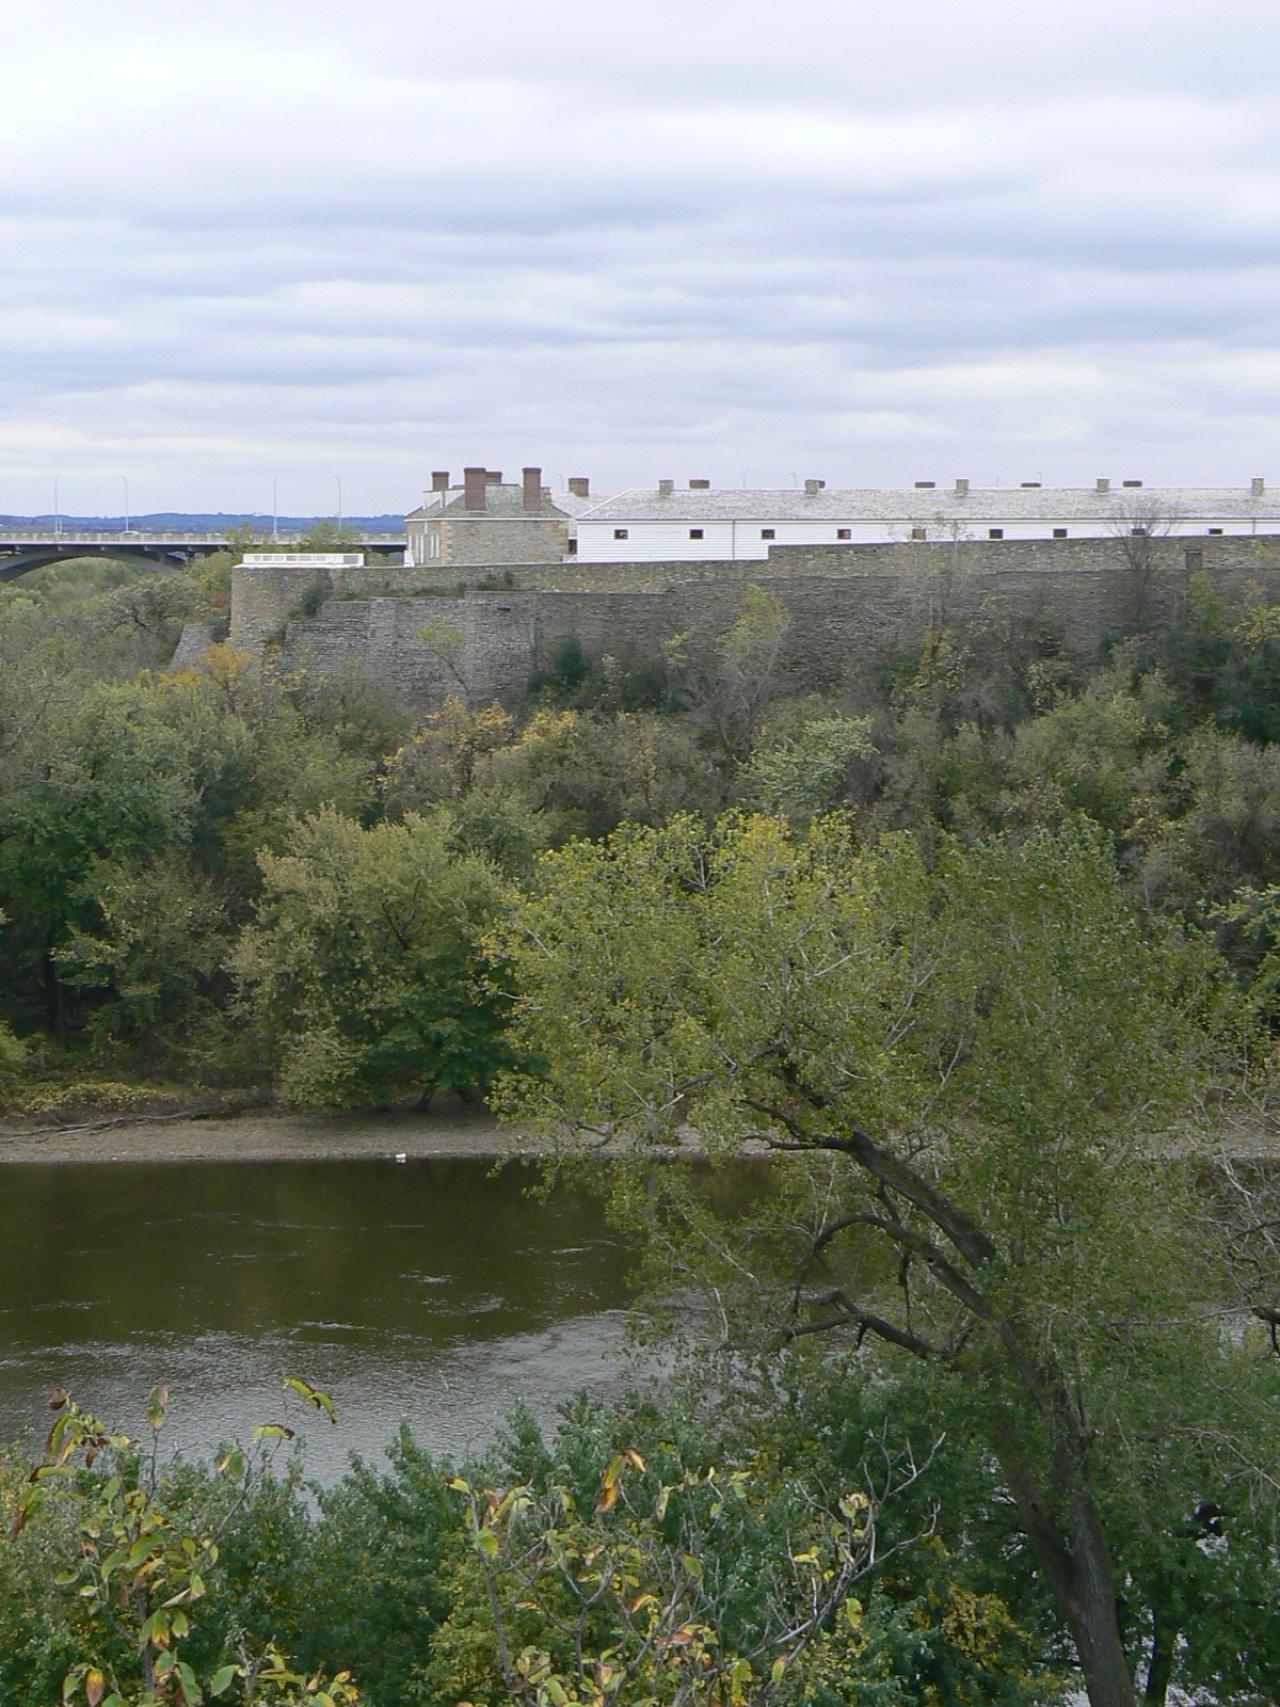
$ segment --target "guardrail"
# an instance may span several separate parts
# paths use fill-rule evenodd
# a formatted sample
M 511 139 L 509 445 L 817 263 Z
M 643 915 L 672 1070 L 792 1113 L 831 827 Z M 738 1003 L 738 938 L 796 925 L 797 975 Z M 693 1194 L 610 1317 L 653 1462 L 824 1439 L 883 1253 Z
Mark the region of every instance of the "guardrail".
M 9 543 L 52 545 L 68 543 L 134 543 L 164 545 L 203 544 L 230 544 L 230 535 L 224 532 L 154 532 L 132 529 L 98 531 L 0 528 L 0 548 Z M 406 535 L 391 533 L 363 533 L 358 536 L 360 544 L 406 545 Z

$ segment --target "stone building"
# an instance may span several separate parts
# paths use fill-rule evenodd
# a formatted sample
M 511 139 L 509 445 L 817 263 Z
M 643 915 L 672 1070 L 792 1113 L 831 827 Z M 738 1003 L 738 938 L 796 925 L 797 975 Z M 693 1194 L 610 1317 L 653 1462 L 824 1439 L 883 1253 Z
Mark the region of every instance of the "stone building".
M 559 561 L 569 554 L 571 512 L 551 500 L 549 489 L 542 484 L 542 471 L 534 466 L 523 469 L 521 484 L 504 483 L 501 472 L 473 466 L 464 470 L 462 486 L 451 485 L 448 471 L 433 472 L 431 490 L 424 494 L 423 504 L 406 517 L 407 565 L 427 568 Z

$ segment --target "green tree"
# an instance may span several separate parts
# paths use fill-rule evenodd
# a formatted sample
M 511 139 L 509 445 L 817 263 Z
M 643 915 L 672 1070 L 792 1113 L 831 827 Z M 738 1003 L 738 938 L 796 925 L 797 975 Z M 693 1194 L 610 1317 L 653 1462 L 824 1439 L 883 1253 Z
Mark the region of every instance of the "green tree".
M 1134 1369 L 1156 1369 L 1152 1348 L 1170 1344 L 1224 1372 L 1228 1350 L 1201 1309 L 1219 1286 L 1183 1170 L 1164 1163 L 1157 1178 L 1142 1140 L 1186 1107 L 1216 1019 L 1219 971 L 1207 947 L 1173 930 L 1145 928 L 1126 906 L 1105 836 L 1083 824 L 965 851 L 943 844 L 931 870 L 906 839 L 853 851 L 840 824 L 820 824 L 802 838 L 765 819 L 704 831 L 685 821 L 658 832 L 622 831 L 606 848 L 570 847 L 544 861 L 545 884 L 499 937 L 520 991 L 513 1040 L 546 1062 L 544 1075 L 507 1077 L 502 1106 L 555 1132 L 594 1130 L 641 1157 L 692 1129 L 714 1157 L 761 1145 L 786 1160 L 764 1211 L 740 1226 L 732 1255 L 703 1223 L 675 1168 L 620 1186 L 636 1226 L 714 1284 L 721 1306 L 753 1268 L 790 1303 L 780 1325 L 788 1337 L 843 1330 L 939 1368 L 958 1414 L 997 1459 L 1034 1560 L 1074 1645 L 1094 1707 L 1130 1707 L 1132 1659 L 1121 1636 L 1106 1490 L 1130 1475 L 1131 1454 L 1160 1456 L 1160 1439 L 1133 1425 Z M 1169 1425 L 1181 1394 L 1162 1383 L 1159 1398 Z
M 502 1036 L 504 1002 L 485 981 L 490 969 L 479 949 L 479 936 L 498 903 L 499 879 L 484 858 L 450 851 L 447 821 L 410 816 L 404 822 L 364 828 L 333 810 L 324 810 L 294 825 L 280 854 L 261 854 L 263 888 L 254 923 L 245 929 L 230 963 L 248 1010 L 264 1036 L 282 1098 L 301 1105 L 354 1107 L 387 1104 L 415 1092 L 424 1104 L 441 1086 L 467 1090 L 484 1086 L 506 1056 Z

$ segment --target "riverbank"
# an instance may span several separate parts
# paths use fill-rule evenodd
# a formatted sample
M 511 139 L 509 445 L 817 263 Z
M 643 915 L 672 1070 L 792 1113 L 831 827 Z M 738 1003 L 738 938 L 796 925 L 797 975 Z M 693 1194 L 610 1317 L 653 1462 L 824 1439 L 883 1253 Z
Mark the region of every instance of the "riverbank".
M 187 1115 L 97 1117 L 64 1126 L 33 1122 L 0 1127 L 0 1164 L 38 1161 L 43 1163 L 176 1162 L 225 1162 L 405 1158 L 479 1159 L 541 1154 L 546 1146 L 498 1125 L 485 1106 L 443 1097 L 430 1111 L 324 1114 L 258 1109 L 194 1117 Z
M 241 1106 L 196 1113 L 109 1114 L 85 1112 L 81 1119 L 59 1123 L 0 1119 L 0 1163 L 221 1162 L 337 1161 L 355 1159 L 491 1159 L 547 1155 L 550 1146 L 537 1136 L 499 1125 L 485 1105 L 442 1095 L 428 1111 L 319 1113 Z M 1273 1118 L 1226 1121 L 1209 1153 L 1235 1162 L 1280 1161 L 1280 1136 Z M 1167 1154 L 1185 1153 L 1186 1140 L 1174 1133 L 1153 1140 L 1153 1148 Z M 764 1146 L 750 1145 L 745 1153 L 765 1155 Z M 686 1134 L 686 1147 L 697 1150 L 696 1140 Z

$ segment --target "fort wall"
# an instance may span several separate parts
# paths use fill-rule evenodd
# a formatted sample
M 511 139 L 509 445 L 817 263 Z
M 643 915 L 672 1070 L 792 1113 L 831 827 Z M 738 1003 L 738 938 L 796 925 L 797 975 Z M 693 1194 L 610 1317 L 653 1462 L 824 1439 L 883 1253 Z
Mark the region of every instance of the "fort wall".
M 1109 638 L 1140 622 L 1167 621 L 1184 609 L 1189 577 L 1202 568 L 1232 606 L 1242 607 L 1255 588 L 1270 602 L 1280 602 L 1280 536 L 1151 539 L 1138 549 L 1127 539 L 926 542 L 776 547 L 767 562 L 484 565 L 461 577 L 455 569 L 373 566 L 363 569 L 249 566 L 234 571 L 230 643 L 255 655 L 277 646 L 285 666 L 329 674 L 357 662 L 405 703 L 424 709 L 456 691 L 476 700 L 517 700 L 560 642 L 575 636 L 589 656 L 654 656 L 666 640 L 683 633 L 695 649 L 731 626 L 747 585 L 765 586 L 782 600 L 790 620 L 780 668 L 796 689 L 817 689 L 854 678 L 891 652 L 916 644 L 929 629 L 1048 631 L 1082 661 L 1095 657 Z

